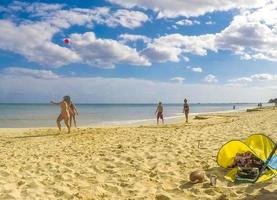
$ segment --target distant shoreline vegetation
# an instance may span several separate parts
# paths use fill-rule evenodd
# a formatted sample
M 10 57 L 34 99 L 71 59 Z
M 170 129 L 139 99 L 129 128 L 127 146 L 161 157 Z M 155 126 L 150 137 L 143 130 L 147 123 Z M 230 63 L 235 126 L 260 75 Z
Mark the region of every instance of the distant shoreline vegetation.
M 267 102 L 269 103 L 273 103 L 277 104 L 277 98 L 273 99 L 271 99 Z

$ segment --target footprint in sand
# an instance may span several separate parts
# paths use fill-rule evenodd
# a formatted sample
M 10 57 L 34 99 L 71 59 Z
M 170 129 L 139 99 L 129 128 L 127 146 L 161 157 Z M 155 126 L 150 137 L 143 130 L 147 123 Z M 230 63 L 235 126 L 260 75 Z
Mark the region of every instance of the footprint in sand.
M 224 194 L 220 196 L 215 200 L 228 200 L 227 196 Z
M 9 200 L 16 199 L 11 195 L 6 193 L 5 195 L 4 193 L 0 195 L 0 199 L 5 199 Z
M 5 171 L 0 171 L 0 176 L 4 177 L 8 177 L 10 174 Z
M 158 194 L 160 195 L 156 195 L 155 200 L 169 200 L 171 199 L 167 196 L 162 194 Z
M 110 184 L 104 184 L 103 187 L 104 189 L 112 193 L 119 193 L 120 191 L 120 190 L 117 186 Z
M 119 185 L 120 186 L 124 188 L 130 186 L 130 184 L 126 182 L 120 182 Z
M 27 184 L 26 187 L 34 189 L 39 187 L 38 186 L 35 182 L 31 182 Z
M 216 195 L 216 191 L 212 188 L 208 188 L 210 189 L 206 189 L 204 192 L 209 195 L 211 196 L 215 196 Z
M 60 197 L 64 195 L 66 193 L 64 191 L 57 189 L 55 189 L 54 196 L 56 197 Z
M 18 181 L 17 184 L 19 187 L 25 184 L 25 182 L 21 180 L 22 181 Z
M 118 173 L 114 170 L 109 168 L 106 168 L 102 170 L 105 172 L 110 174 L 114 174 Z

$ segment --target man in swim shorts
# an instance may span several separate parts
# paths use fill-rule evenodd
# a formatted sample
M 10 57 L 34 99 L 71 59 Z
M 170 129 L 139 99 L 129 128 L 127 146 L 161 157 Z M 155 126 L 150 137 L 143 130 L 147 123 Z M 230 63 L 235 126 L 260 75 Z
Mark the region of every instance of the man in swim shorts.
M 155 114 L 157 117 L 157 124 L 159 124 L 159 119 L 161 119 L 163 124 L 164 124 L 163 111 L 163 109 L 162 102 L 159 102 L 159 103 L 156 110 Z

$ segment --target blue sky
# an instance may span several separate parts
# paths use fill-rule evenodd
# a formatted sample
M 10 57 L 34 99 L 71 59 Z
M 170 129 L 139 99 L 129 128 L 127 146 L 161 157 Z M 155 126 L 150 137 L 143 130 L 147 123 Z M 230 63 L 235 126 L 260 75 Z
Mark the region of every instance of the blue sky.
M 276 96 L 277 71 L 276 67 L 277 57 L 276 47 L 277 43 L 277 3 L 269 0 L 240 0 L 224 3 L 218 0 L 210 2 L 200 0 L 198 6 L 191 0 L 186 1 L 122 0 L 88 1 L 5 1 L 1 0 L 0 8 L 0 102 L 47 102 L 53 98 L 57 99 L 66 94 L 73 96 L 79 102 L 107 103 L 136 102 L 147 103 L 162 100 L 166 102 L 180 102 L 184 97 L 188 97 L 192 102 L 252 102 L 265 101 Z M 71 41 L 68 45 L 63 42 L 66 37 Z M 36 86 L 42 87 L 40 92 Z

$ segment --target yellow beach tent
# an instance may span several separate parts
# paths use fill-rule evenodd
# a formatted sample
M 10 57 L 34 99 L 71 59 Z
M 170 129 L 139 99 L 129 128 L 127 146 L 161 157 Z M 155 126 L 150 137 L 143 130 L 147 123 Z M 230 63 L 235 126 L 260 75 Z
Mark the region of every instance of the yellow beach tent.
M 242 141 L 238 140 L 233 140 L 228 142 L 221 147 L 218 153 L 217 157 L 217 161 L 218 165 L 224 168 L 227 168 L 233 163 L 237 153 L 241 153 L 250 152 L 254 154 L 258 158 L 265 162 L 268 158 L 273 150 L 275 146 L 275 144 L 272 139 L 271 139 L 265 135 L 261 134 L 256 134 L 249 136 L 246 140 Z M 272 161 L 268 165 L 268 169 L 258 178 L 256 182 L 261 182 L 266 181 L 274 177 L 277 173 L 277 152 L 273 153 Z M 237 167 L 233 168 L 226 174 L 225 178 L 230 181 L 234 182 L 236 177 L 237 171 Z

